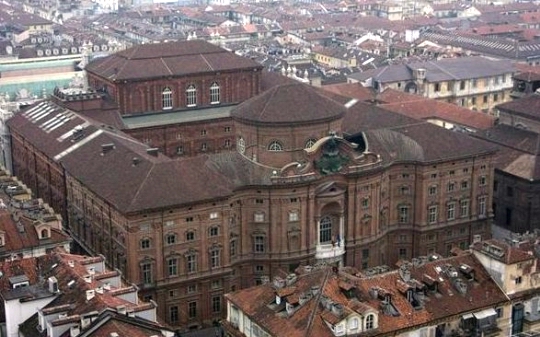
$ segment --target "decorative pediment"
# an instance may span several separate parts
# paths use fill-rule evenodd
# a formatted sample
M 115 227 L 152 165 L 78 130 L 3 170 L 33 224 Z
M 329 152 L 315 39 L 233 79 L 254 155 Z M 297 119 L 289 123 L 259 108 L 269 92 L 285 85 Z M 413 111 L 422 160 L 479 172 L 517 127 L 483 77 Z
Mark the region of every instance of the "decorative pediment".
M 315 167 L 320 174 L 327 175 L 340 172 L 352 160 L 350 148 L 355 146 L 338 137 L 334 134 L 324 138 L 314 144 L 311 149 L 313 150 L 316 155 L 313 161 Z M 344 148 L 349 147 L 349 150 Z
M 328 182 L 320 185 L 316 188 L 315 193 L 318 196 L 316 197 L 335 196 L 340 195 L 346 192 L 345 188 L 341 187 L 337 183 L 332 181 L 333 182 Z

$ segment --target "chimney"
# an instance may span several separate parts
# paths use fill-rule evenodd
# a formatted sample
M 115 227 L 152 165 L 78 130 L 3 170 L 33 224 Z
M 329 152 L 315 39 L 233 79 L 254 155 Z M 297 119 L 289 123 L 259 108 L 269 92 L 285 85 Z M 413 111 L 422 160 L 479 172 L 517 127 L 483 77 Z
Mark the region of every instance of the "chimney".
M 53 276 L 48 278 L 49 291 L 52 293 L 58 293 L 59 291 L 58 282 L 56 278 L 56 277 Z
M 86 290 L 86 300 L 88 301 L 94 298 L 95 296 L 95 290 L 93 289 L 89 289 L 91 290 Z
M 137 166 L 140 162 L 140 158 L 136 157 L 133 157 L 132 162 L 132 166 Z

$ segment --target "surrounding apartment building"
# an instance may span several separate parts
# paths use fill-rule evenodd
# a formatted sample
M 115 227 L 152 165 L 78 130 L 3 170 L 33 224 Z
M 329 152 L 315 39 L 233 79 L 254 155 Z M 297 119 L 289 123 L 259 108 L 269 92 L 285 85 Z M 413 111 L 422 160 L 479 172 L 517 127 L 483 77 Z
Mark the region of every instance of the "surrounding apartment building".
M 388 271 L 389 267 L 383 266 L 360 272 L 354 268 L 331 268 L 327 266 L 301 266 L 293 273 L 285 273 L 262 285 L 227 294 L 227 319 L 222 323 L 228 336 L 303 336 L 307 334 L 319 336 L 345 336 L 358 335 L 381 336 L 439 336 L 443 337 L 460 336 L 520 336 L 537 335 L 540 319 L 539 301 L 540 295 L 537 265 L 539 249 L 537 237 L 530 235 L 523 240 L 508 238 L 507 242 L 492 240 L 474 242 L 467 251 L 453 250 L 454 256 L 445 258 L 436 255 L 413 258 L 410 262 L 402 260 L 396 270 Z
M 508 336 L 510 332 L 511 302 L 473 253 L 469 252 L 447 258 L 428 257 L 416 258 L 411 262 L 403 262 L 397 270 L 368 276 L 352 268 L 332 268 L 325 266 L 304 266 L 297 269 L 298 273 L 291 273 L 284 277 L 277 277 L 267 284 L 227 294 L 227 318 L 223 325 L 228 336 L 334 336 L 441 336 Z
M 13 152 L 13 170 L 36 194 L 66 214 L 66 225 L 77 242 L 93 254 L 103 254 L 107 262 L 140 288 L 141 296 L 158 302 L 158 313 L 171 325 L 193 329 L 224 317 L 224 293 L 258 284 L 284 270 L 293 270 L 301 264 L 323 263 L 354 266 L 361 269 L 437 252 L 448 255 L 454 247 L 466 248 L 477 237 L 490 237 L 494 147 L 486 143 L 424 122 L 332 94 L 261 71 L 259 65 L 199 41 L 174 44 L 142 45 L 88 65 L 89 85 L 99 91 L 74 95 L 55 91 L 55 96 L 16 115 L 9 122 Z M 231 140 L 225 147 L 213 146 L 223 139 Z M 169 149 L 192 149 L 188 155 Z
M 470 109 L 492 113 L 493 106 L 511 100 L 510 93 L 513 86 L 512 77 L 514 69 L 510 61 L 506 60 L 491 60 L 481 57 L 460 57 L 462 58 L 443 59 L 436 61 L 428 61 L 406 64 L 392 65 L 349 75 L 347 79 L 349 83 L 359 82 L 363 85 L 382 91 L 387 88 L 413 93 L 417 93 L 425 97 L 450 102 Z
M 95 322 L 104 311 L 111 310 L 127 316 L 145 319 L 149 326 L 157 322 L 156 306 L 154 302 L 141 302 L 138 296 L 138 287 L 124 283 L 118 270 L 108 270 L 105 265 L 105 260 L 103 256 L 92 257 L 70 254 L 59 248 L 38 257 L 4 261 L 0 266 L 3 275 L 0 281 L 0 294 L 6 317 L 6 336 L 12 337 L 23 336 L 38 336 L 43 335 L 51 337 L 70 336 L 78 336 Z M 169 330 L 168 336 L 173 336 L 173 332 Z

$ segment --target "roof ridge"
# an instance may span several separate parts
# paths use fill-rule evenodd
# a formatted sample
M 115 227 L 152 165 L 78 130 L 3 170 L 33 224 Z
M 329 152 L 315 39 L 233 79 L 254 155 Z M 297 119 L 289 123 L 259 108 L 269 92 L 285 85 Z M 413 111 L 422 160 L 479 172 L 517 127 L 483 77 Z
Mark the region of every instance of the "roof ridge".
M 135 194 L 131 200 L 130 204 L 128 207 L 129 210 L 131 207 L 135 202 L 135 200 L 136 200 L 143 189 L 143 187 L 146 183 L 149 177 L 154 169 L 156 165 L 157 164 L 152 162 L 152 165 L 150 169 L 148 170 L 146 175 L 140 184 Z
M 316 312 L 317 312 L 319 307 L 318 303 L 327 283 L 329 276 L 332 271 L 327 269 L 326 274 L 324 280 L 323 280 L 321 288 L 316 297 L 314 300 L 316 301 L 315 306 L 313 310 L 310 315 L 307 326 L 305 331 L 305 335 L 306 337 L 311 335 L 311 333 Z

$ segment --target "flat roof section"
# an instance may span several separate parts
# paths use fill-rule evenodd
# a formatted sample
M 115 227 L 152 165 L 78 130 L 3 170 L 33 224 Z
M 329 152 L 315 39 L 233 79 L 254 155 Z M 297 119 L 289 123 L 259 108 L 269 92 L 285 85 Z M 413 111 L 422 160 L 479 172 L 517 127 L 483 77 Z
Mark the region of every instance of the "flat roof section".
M 166 125 L 186 123 L 193 122 L 230 117 L 230 111 L 237 105 L 229 105 L 225 106 L 210 108 L 163 112 L 137 115 L 123 116 L 122 121 L 127 129 L 133 129 Z

